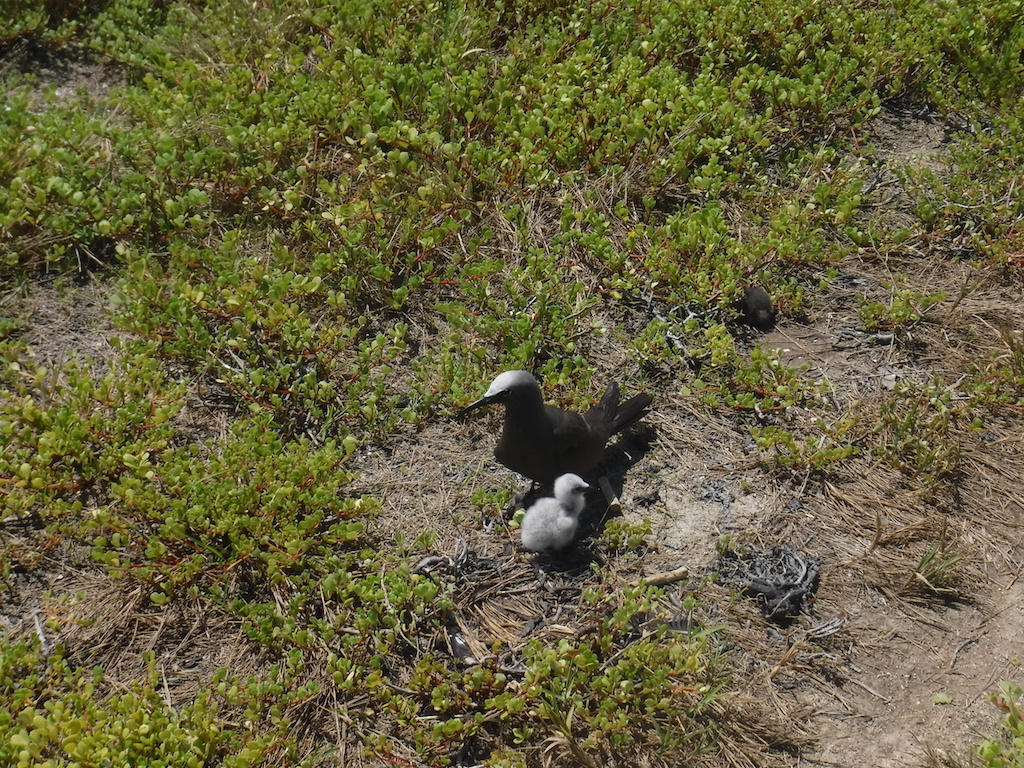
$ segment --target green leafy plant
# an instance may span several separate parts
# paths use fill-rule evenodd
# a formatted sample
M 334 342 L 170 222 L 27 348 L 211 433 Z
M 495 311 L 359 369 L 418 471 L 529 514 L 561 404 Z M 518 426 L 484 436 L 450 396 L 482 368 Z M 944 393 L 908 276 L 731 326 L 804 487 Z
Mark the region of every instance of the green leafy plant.
M 222 573 L 259 573 L 272 583 L 300 575 L 311 552 L 357 541 L 364 528 L 363 519 L 374 511 L 373 501 L 344 498 L 339 492 L 352 478 L 342 467 L 348 452 L 330 441 L 317 449 L 304 439 L 284 444 L 265 422 L 238 422 L 231 439 L 212 455 L 194 448 L 169 452 L 142 474 L 125 477 L 112 485 L 113 503 L 94 513 L 89 526 L 96 529 L 92 554 L 114 575 L 132 574 L 134 578 L 154 584 L 153 602 L 165 603 L 177 589 L 188 587 L 195 594 L 200 575 L 206 587 Z
M 1003 732 L 999 738 L 986 739 L 978 745 L 977 752 L 987 768 L 1018 768 L 1024 764 L 1024 716 L 1022 716 L 1021 704 L 1022 690 L 1012 683 L 1007 682 L 1000 685 L 1000 691 L 991 695 L 991 699 L 1004 714 L 1003 721 Z
M 773 459 L 784 467 L 803 469 L 807 468 L 819 470 L 859 454 L 861 447 L 853 442 L 858 436 L 854 429 L 857 423 L 854 418 L 845 418 L 831 424 L 820 418 L 813 422 L 818 431 L 794 430 L 776 426 L 754 426 L 751 431 L 757 446 L 763 450 L 772 450 Z
M 897 398 L 882 404 L 874 429 L 882 442 L 873 450 L 876 454 L 900 469 L 931 484 L 954 475 L 960 467 L 960 446 L 954 428 L 960 418 L 963 405 L 955 401 L 953 390 L 934 376 L 928 383 L 918 386 L 906 382 L 898 383 L 896 390 Z
M 4 348 L 7 364 L 3 377 L 7 395 L 0 402 L 0 433 L 5 437 L 0 457 L 0 477 L 5 478 L 5 504 L 9 510 L 55 515 L 68 508 L 81 509 L 81 502 L 76 500 L 85 489 L 113 482 L 129 473 L 143 479 L 150 475 L 151 461 L 168 447 L 173 431 L 172 420 L 181 407 L 182 385 L 171 382 L 157 360 L 143 351 L 117 359 L 103 368 L 73 358 L 59 372 L 33 365 L 19 345 L 11 343 Z
M 649 735 L 659 740 L 668 754 L 696 756 L 707 749 L 714 727 L 707 717 L 707 708 L 719 692 L 714 680 L 714 657 L 706 655 L 711 631 L 697 632 L 684 639 L 665 630 L 621 644 L 631 618 L 644 609 L 654 592 L 648 588 L 638 588 L 613 598 L 601 598 L 595 591 L 584 595 L 584 600 L 606 612 L 594 641 L 561 641 L 555 646 L 533 643 L 526 653 L 531 666 L 523 684 L 536 703 L 537 726 L 557 736 L 558 751 L 585 765 L 601 764 L 611 757 L 632 754 Z
M 48 658 L 23 640 L 0 645 L 0 696 L 6 702 L 0 717 L 0 759 L 7 765 L 23 768 L 43 764 L 84 765 L 161 763 L 196 767 L 220 758 L 238 767 L 256 765 L 287 741 L 287 733 L 281 730 L 273 737 L 256 736 L 243 728 L 226 726 L 225 709 L 211 692 L 203 692 L 192 704 L 179 708 L 171 707 L 162 696 L 160 675 L 151 657 L 146 679 L 129 690 L 111 690 L 100 670 L 88 671 L 72 666 L 59 647 Z
M 631 523 L 620 517 L 610 519 L 604 524 L 601 534 L 601 540 L 611 551 L 620 552 L 641 550 L 646 544 L 646 538 L 651 532 L 651 523 L 646 519 L 636 523 Z
M 934 292 L 926 295 L 910 290 L 895 291 L 891 304 L 887 305 L 879 302 L 872 302 L 862 299 L 859 310 L 865 328 L 869 330 L 891 330 L 908 331 L 923 318 L 928 309 L 944 301 L 947 295 L 943 292 Z
M 992 354 L 988 361 L 971 365 L 969 377 L 965 380 L 963 387 L 973 400 L 980 403 L 995 405 L 1019 405 L 1024 403 L 1024 341 L 1016 334 L 1006 329 L 1000 329 L 1000 335 L 1006 351 Z

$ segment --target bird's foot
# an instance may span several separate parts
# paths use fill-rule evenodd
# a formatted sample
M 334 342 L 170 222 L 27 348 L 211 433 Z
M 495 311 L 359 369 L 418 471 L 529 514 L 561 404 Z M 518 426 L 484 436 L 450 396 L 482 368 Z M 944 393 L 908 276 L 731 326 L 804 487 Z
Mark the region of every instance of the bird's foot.
M 598 484 L 604 496 L 607 503 L 607 507 L 606 511 L 616 515 L 621 512 L 621 504 L 610 482 L 606 476 L 603 475 L 598 478 Z

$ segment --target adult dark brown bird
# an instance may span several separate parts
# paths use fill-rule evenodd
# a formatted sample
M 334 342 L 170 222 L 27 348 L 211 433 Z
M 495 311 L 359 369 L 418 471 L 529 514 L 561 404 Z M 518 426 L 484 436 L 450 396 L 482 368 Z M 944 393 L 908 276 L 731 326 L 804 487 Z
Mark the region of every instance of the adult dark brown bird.
M 499 463 L 541 485 L 550 487 L 557 477 L 569 473 L 585 476 L 600 463 L 609 437 L 640 419 L 653 400 L 648 393 L 640 393 L 620 404 L 617 382 L 610 382 L 599 403 L 583 414 L 563 410 L 544 404 L 538 380 L 527 371 L 516 370 L 502 373 L 493 381 L 483 397 L 461 410 L 455 418 L 461 418 L 471 411 L 486 405 L 501 404 L 505 406 L 505 417 L 502 431 L 494 450 L 495 457 Z

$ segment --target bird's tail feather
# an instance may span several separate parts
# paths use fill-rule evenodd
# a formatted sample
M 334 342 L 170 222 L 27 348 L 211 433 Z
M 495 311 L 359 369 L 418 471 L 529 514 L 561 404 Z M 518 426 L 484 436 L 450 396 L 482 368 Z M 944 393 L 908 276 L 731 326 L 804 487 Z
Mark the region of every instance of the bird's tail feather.
M 592 410 L 603 414 L 607 414 L 608 417 L 613 417 L 617 412 L 619 396 L 619 388 L 617 382 L 611 381 L 608 385 L 600 401 Z
M 632 424 L 641 418 L 653 401 L 652 396 L 646 393 L 641 393 L 619 404 L 613 424 L 612 432 L 616 433 Z

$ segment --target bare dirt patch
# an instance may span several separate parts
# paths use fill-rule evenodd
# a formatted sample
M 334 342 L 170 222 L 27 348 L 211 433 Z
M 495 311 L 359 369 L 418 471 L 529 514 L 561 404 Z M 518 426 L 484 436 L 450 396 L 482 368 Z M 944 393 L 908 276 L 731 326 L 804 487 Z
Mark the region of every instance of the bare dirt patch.
M 93 281 L 76 286 L 60 282 L 35 284 L 26 295 L 20 308 L 24 323 L 23 338 L 33 359 L 40 364 L 52 369 L 59 369 L 73 356 L 81 360 L 89 359 L 97 363 L 113 359 L 117 351 L 110 341 L 116 334 L 116 329 L 110 319 L 110 301 L 114 286 L 106 282 Z
M 100 59 L 88 52 L 69 47 L 59 50 L 29 42 L 20 42 L 12 46 L 0 59 L 0 75 L 8 75 L 13 72 L 33 76 L 39 87 L 35 96 L 40 99 L 42 87 L 49 85 L 55 87 L 55 96 L 60 101 L 69 101 L 80 92 L 85 92 L 93 99 L 101 99 L 112 89 L 123 85 L 125 78 L 121 67 L 117 63 Z

